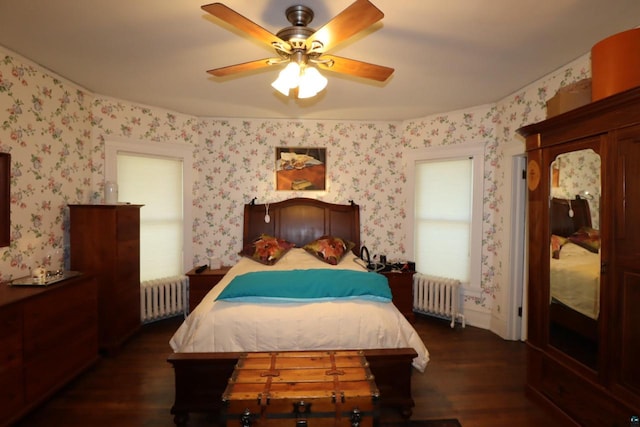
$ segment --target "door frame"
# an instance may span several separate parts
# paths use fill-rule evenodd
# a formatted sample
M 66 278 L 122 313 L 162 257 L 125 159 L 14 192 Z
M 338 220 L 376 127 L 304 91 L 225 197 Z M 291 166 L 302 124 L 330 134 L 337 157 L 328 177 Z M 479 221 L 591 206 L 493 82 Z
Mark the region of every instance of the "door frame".
M 526 308 L 527 302 L 526 292 L 528 271 L 527 262 L 527 195 L 526 172 L 526 154 L 524 150 L 524 144 L 510 144 L 505 150 L 504 155 L 506 168 L 505 175 L 506 194 L 510 195 L 510 205 L 506 207 L 508 218 L 505 218 L 505 224 L 509 227 L 507 257 L 508 270 L 507 274 L 508 282 L 506 300 L 508 302 L 506 338 L 510 340 L 525 340 L 527 335 L 526 325 L 527 312 Z

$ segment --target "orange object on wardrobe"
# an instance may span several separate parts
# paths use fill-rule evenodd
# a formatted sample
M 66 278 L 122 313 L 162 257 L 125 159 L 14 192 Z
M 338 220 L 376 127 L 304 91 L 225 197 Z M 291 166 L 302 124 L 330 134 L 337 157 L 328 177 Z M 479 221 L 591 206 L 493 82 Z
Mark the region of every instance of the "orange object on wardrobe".
M 640 85 L 640 27 L 613 35 L 595 44 L 592 48 L 591 53 L 592 75 L 592 102 Z

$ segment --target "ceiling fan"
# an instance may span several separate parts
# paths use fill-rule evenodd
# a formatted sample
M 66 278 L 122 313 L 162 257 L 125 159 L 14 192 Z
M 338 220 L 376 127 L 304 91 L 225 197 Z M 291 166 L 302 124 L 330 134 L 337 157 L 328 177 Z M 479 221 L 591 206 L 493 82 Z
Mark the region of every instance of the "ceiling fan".
M 326 85 L 326 80 L 312 65 L 322 69 L 378 81 L 384 81 L 393 73 L 394 69 L 357 60 L 332 55 L 325 53 L 338 44 L 381 20 L 384 14 L 368 0 L 357 0 L 318 30 L 308 27 L 314 16 L 313 9 L 303 5 L 297 5 L 287 8 L 285 14 L 291 25 L 280 30 L 275 35 L 221 3 L 203 5 L 202 9 L 220 19 L 275 49 L 277 56 L 209 70 L 207 72 L 215 76 L 223 77 L 238 73 L 255 70 L 277 64 L 288 63 L 273 86 L 287 96 L 290 89 L 298 89 L 298 97 L 302 98 L 314 95 Z M 309 92 L 303 81 L 307 77 L 316 79 L 317 86 Z

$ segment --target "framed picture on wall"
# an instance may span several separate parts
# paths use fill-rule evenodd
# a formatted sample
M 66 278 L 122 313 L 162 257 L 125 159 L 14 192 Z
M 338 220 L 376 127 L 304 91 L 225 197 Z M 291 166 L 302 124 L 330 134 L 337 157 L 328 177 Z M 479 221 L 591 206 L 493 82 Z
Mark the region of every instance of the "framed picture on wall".
M 276 150 L 275 168 L 276 172 L 276 190 L 291 191 L 326 191 L 327 186 L 326 179 L 326 159 L 327 157 L 326 148 L 308 147 L 277 147 Z
M 10 180 L 11 158 L 10 153 L 0 153 L 0 247 L 9 246 L 10 242 Z

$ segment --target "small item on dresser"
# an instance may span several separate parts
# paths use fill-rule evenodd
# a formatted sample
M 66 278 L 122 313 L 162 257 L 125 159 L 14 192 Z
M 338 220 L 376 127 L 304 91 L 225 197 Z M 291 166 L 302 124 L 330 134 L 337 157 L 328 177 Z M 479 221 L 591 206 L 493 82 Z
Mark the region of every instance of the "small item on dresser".
M 212 270 L 217 270 L 221 268 L 222 267 L 222 263 L 220 259 L 218 258 L 210 257 L 209 260 L 209 268 Z
M 107 181 L 104 186 L 105 198 L 105 204 L 117 204 L 118 200 L 118 186 L 117 182 L 111 181 Z
M 199 274 L 205 271 L 208 267 L 206 264 L 199 267 L 194 271 L 198 274 Z
M 77 271 L 61 271 L 55 274 L 47 273 L 46 269 L 42 268 L 42 270 L 38 269 L 34 269 L 32 275 L 14 279 L 8 282 L 9 285 L 14 286 L 48 286 L 73 277 L 81 275 L 81 273 Z
M 32 276 L 33 284 L 46 284 L 47 278 L 47 270 L 43 267 L 37 267 L 39 268 L 34 268 L 32 272 Z

